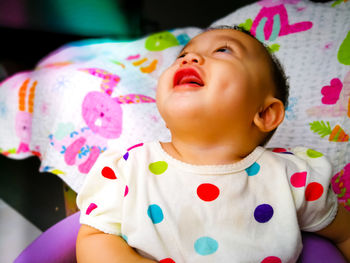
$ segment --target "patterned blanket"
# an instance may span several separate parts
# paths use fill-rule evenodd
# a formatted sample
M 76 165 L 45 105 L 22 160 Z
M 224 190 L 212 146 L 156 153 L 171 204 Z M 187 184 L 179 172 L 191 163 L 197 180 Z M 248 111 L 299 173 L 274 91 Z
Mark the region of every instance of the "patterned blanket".
M 155 106 L 155 91 L 159 75 L 175 58 L 180 49 L 195 35 L 200 32 L 200 28 L 183 28 L 152 34 L 136 41 L 122 42 L 105 39 L 96 39 L 70 43 L 53 52 L 41 61 L 34 70 L 14 75 L 0 84 L 0 153 L 9 157 L 20 159 L 33 155 L 38 156 L 41 160 L 40 170 L 56 174 L 78 192 L 85 177 L 100 154 L 110 147 L 126 148 L 140 142 L 154 140 L 169 140 L 169 134 Z M 237 10 L 225 17 L 216 21 L 211 25 L 242 25 L 270 48 L 281 61 L 285 68 L 291 86 L 289 104 L 284 121 L 267 146 L 285 148 L 301 145 L 314 149 L 327 155 L 334 166 L 333 188 L 342 204 L 350 208 L 350 148 L 349 144 L 350 124 L 350 3 L 345 0 L 339 0 L 327 3 L 315 3 L 305 0 L 263 0 Z

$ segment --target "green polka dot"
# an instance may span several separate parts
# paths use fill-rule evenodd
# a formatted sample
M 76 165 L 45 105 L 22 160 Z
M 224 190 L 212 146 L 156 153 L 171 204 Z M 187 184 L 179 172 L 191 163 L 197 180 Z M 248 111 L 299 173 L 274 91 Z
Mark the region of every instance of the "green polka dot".
M 157 162 L 152 163 L 149 165 L 149 169 L 153 174 L 158 175 L 163 173 L 167 170 L 168 166 L 168 164 L 164 161 L 159 161 Z
M 168 48 L 179 45 L 179 43 L 175 36 L 171 33 L 167 31 L 163 31 L 165 32 L 156 33 L 149 36 L 147 38 L 145 42 L 145 48 L 150 51 L 161 51 Z
M 340 47 L 338 53 L 337 57 L 338 57 L 339 62 L 345 65 L 350 65 L 350 30 L 347 34 L 347 35 Z
M 322 156 L 323 156 L 323 154 L 317 151 L 310 149 L 308 149 L 306 153 L 307 153 L 307 155 L 311 158 L 318 158 Z
M 251 19 L 246 19 L 246 20 L 245 22 L 240 24 L 239 26 L 243 28 L 248 31 L 250 31 L 253 23 L 253 20 Z

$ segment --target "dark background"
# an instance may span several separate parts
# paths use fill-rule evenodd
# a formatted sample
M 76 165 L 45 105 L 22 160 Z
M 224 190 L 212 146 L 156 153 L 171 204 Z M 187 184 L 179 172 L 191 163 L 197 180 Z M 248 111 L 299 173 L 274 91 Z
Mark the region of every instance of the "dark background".
M 206 27 L 216 20 L 230 13 L 239 7 L 255 1 L 231 0 L 200 1 L 196 0 L 0 0 L 0 34 L 1 38 L 0 47 L 0 63 L 6 69 L 2 74 L 3 79 L 5 72 L 9 75 L 21 70 L 32 69 L 39 60 L 65 43 L 77 40 L 93 38 L 134 39 L 153 32 L 175 28 L 192 26 L 199 27 Z
M 33 69 L 36 63 L 42 58 L 62 45 L 72 41 L 94 38 L 135 39 L 154 32 L 182 27 L 206 27 L 216 20 L 222 18 L 242 6 L 256 1 L 228 0 L 216 0 L 212 1 L 198 0 L 42 0 L 0 0 L 0 81 L 8 76 L 20 71 Z M 0 198 L 12 206 L 41 230 L 45 230 L 66 216 L 63 194 L 65 188 L 61 180 L 56 176 L 51 174 L 38 172 L 40 162 L 35 156 L 21 161 L 9 159 L 0 155 Z

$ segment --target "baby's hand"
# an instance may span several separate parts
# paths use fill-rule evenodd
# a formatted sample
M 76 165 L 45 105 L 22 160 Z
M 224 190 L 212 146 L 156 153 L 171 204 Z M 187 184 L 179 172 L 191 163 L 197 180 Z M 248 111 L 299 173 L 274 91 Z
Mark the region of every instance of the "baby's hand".
M 335 218 L 331 224 L 325 228 L 316 233 L 332 240 L 337 246 L 346 258 L 349 263 L 350 261 L 350 212 L 341 205 L 339 205 L 337 214 Z
M 152 260 L 145 258 L 140 255 L 123 240 L 120 236 L 109 234 L 104 233 L 96 229 L 86 225 L 82 225 L 79 231 L 78 235 L 76 248 L 77 262 L 82 263 L 94 263 L 98 262 L 111 263 L 120 263 L 118 262 L 127 263 L 146 263 L 157 262 Z

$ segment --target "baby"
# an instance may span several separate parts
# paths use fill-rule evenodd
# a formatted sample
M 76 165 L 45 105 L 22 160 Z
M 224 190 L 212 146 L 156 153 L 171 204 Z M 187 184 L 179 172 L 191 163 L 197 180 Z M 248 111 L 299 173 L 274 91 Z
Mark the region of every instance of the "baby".
M 262 147 L 283 120 L 288 91 L 284 74 L 277 61 L 260 42 L 239 28 L 222 27 L 208 30 L 195 37 L 185 46 L 176 60 L 160 77 L 157 92 L 157 106 L 171 133 L 171 142 L 154 142 L 135 145 L 123 153 L 110 151 L 101 156 L 86 180 L 77 200 L 81 213 L 81 227 L 77 242 L 77 258 L 79 262 L 222 262 L 296 262 L 302 249 L 301 230 L 315 232 L 333 240 L 350 261 L 350 214 L 341 206 L 337 207 L 337 198 L 329 188 L 331 169 L 329 162 L 321 153 L 300 147 L 287 151 L 268 151 Z

